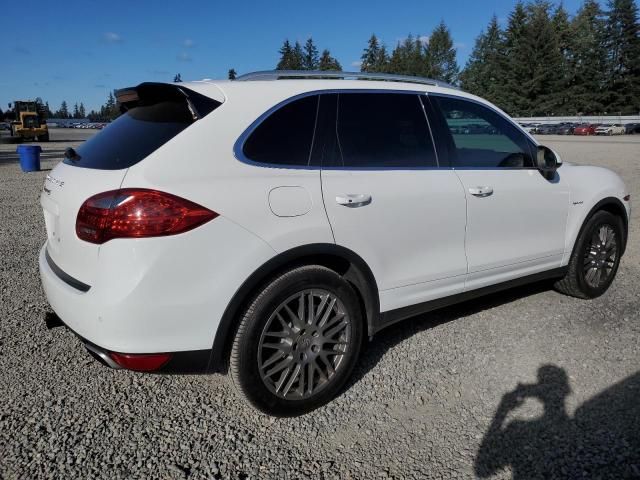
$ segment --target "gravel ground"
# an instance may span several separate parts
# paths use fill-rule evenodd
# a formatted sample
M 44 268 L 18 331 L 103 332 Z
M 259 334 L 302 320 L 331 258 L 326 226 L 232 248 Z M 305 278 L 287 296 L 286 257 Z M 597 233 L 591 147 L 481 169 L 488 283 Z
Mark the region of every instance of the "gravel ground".
M 37 254 L 46 237 L 37 198 L 47 169 L 52 167 L 63 149 L 93 132 L 62 130 L 52 132 L 53 142 L 43 145 L 48 152 L 41 173 L 22 174 L 15 161 L 15 145 L 0 145 L 0 391 L 0 478 L 412 478 L 549 478 L 542 469 L 551 467 L 559 478 L 640 478 L 640 275 L 639 208 L 634 211 L 629 245 L 613 287 L 601 298 L 589 302 L 565 297 L 540 284 L 505 292 L 408 320 L 379 334 L 368 347 L 348 388 L 332 403 L 302 418 L 278 420 L 257 413 L 239 400 L 225 376 L 161 376 L 109 370 L 92 359 L 72 334 L 60 328 L 48 331 L 42 319 L 49 310 L 38 279 Z M 565 161 L 605 165 L 623 175 L 635 199 L 640 198 L 640 136 L 604 138 L 544 137 L 543 141 L 560 153 Z

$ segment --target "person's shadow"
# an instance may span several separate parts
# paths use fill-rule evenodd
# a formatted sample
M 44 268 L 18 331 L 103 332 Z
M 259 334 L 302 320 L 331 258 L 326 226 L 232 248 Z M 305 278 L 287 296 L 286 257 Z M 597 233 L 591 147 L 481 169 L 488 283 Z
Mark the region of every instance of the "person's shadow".
M 573 418 L 568 416 L 565 407 L 565 399 L 571 391 L 566 372 L 557 366 L 545 365 L 538 370 L 538 383 L 527 385 L 519 384 L 515 390 L 504 395 L 491 424 L 483 439 L 476 458 L 475 473 L 480 477 L 488 477 L 507 467 L 511 467 L 514 480 L 525 479 L 591 479 L 606 478 L 617 479 L 640 478 L 640 371 L 589 400 L 577 409 Z M 543 404 L 544 413 L 541 417 L 531 420 L 517 420 L 507 421 L 508 414 L 521 405 L 528 398 L 535 398 Z

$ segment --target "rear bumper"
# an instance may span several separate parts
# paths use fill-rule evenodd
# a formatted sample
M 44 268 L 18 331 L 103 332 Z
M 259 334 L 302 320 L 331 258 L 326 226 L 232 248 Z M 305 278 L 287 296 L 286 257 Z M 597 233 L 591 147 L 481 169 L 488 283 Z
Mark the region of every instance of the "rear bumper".
M 212 365 L 212 349 L 207 350 L 202 350 L 179 352 L 173 352 L 169 361 L 159 368 L 152 371 L 152 373 L 172 373 L 187 374 L 214 373 L 221 370 L 221 365 Z M 65 324 L 54 312 L 45 317 L 47 328 L 51 329 L 59 326 L 63 326 L 74 334 L 82 342 L 88 353 L 100 363 L 112 369 L 124 369 L 111 356 L 112 352 L 97 345 L 92 343 L 79 335 Z
M 106 351 L 133 354 L 152 354 L 164 352 L 199 352 L 211 350 L 220 320 L 227 306 L 240 286 L 256 268 L 272 258 L 275 253 L 265 242 L 222 216 L 185 234 L 159 238 L 114 240 L 100 246 L 97 261 L 91 271 L 90 282 L 83 278 L 71 278 L 53 253 L 47 260 L 47 243 L 40 251 L 39 266 L 42 285 L 49 304 L 66 325 L 85 341 Z M 73 282 L 89 282 L 79 289 Z

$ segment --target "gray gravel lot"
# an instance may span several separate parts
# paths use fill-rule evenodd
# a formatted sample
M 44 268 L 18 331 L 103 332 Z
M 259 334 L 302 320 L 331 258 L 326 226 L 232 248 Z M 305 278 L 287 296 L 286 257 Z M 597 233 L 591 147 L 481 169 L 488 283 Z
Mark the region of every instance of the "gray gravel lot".
M 544 467 L 553 466 L 559 478 L 640 478 L 640 208 L 634 211 L 629 245 L 613 287 L 600 299 L 585 301 L 564 297 L 542 284 L 516 289 L 408 320 L 379 334 L 368 346 L 348 388 L 334 402 L 302 418 L 276 420 L 257 413 L 240 401 L 225 376 L 161 376 L 109 370 L 93 360 L 70 332 L 60 328 L 48 331 L 42 319 L 49 310 L 38 280 L 37 254 L 46 237 L 38 197 L 45 175 L 66 147 L 94 132 L 54 129 L 40 173 L 23 174 L 17 165 L 14 145 L 0 144 L 0 389 L 0 478 L 475 478 L 536 478 Z M 634 199 L 640 199 L 640 136 L 585 138 L 548 136 L 542 139 L 567 161 L 608 166 L 623 176 Z M 520 382 L 524 401 L 520 403 L 513 392 Z

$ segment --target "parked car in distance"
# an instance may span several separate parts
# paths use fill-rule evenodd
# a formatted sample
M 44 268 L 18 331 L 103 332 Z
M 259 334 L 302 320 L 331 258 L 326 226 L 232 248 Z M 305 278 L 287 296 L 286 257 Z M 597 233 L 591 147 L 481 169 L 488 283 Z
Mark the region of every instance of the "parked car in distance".
M 595 135 L 595 131 L 598 125 L 596 124 L 582 124 L 574 128 L 574 135 Z
M 540 123 L 528 123 L 524 124 L 521 124 L 523 130 L 527 132 L 528 133 L 533 134 L 537 133 L 537 129 L 540 127 Z
M 10 130 L 10 125 L 8 123 L 4 122 L 0 122 L 0 130 Z
M 555 124 L 545 124 L 537 128 L 536 133 L 539 135 L 548 135 L 557 134 L 559 127 L 559 125 Z
M 557 131 L 556 129 L 556 134 L 561 135 L 572 135 L 576 126 L 576 124 L 570 123 L 565 123 L 563 124 L 558 126 Z
M 625 127 L 621 124 L 604 124 L 598 126 L 595 130 L 595 135 L 620 135 L 625 134 Z
M 48 237 L 39 254 L 40 277 L 50 306 L 98 361 L 109 367 L 158 372 L 228 372 L 237 391 L 255 407 L 275 416 L 298 416 L 330 401 L 347 383 L 365 341 L 396 322 L 490 292 L 549 278 L 561 293 L 589 300 L 604 294 L 613 281 L 626 246 L 630 207 L 629 191 L 616 173 L 601 167 L 562 164 L 559 156 L 536 140 L 490 102 L 432 79 L 345 72 L 276 71 L 247 74 L 234 80 L 143 84 L 116 92 L 123 114 L 74 150 L 46 176 L 40 199 Z
M 625 130 L 625 134 L 635 134 L 640 133 L 640 123 L 628 123 L 624 125 Z

